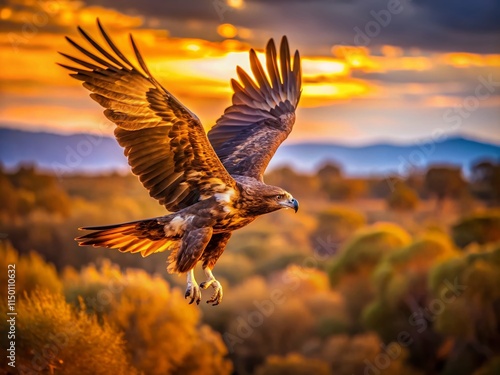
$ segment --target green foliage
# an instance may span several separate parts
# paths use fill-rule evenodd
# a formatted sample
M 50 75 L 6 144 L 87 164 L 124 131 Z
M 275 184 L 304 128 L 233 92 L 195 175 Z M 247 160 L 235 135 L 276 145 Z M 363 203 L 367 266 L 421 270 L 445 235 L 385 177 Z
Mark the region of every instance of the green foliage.
M 393 224 L 380 223 L 359 231 L 344 245 L 336 259 L 331 264 L 328 270 L 331 285 L 343 294 L 349 296 L 346 300 L 347 310 L 352 320 L 350 329 L 354 332 L 359 332 L 363 330 L 360 317 L 364 309 L 373 298 L 375 291 L 371 278 L 374 269 L 383 257 L 400 248 L 410 241 L 409 235 L 401 228 Z
M 20 299 L 17 303 L 16 332 L 16 366 L 23 373 L 35 373 L 44 372 L 55 374 L 136 374 L 135 370 L 130 366 L 126 352 L 122 334 L 114 329 L 106 322 L 99 324 L 95 318 L 82 311 L 78 312 L 69 304 L 65 300 L 61 294 L 38 290 Z M 5 318 L 1 320 L 0 327 L 2 338 L 7 336 L 8 324 Z M 6 306 L 2 300 L 1 312 L 5 317 Z
M 468 254 L 462 254 L 455 249 L 447 237 L 434 233 L 425 235 L 408 246 L 385 257 L 374 272 L 377 289 L 376 299 L 364 310 L 364 320 L 367 328 L 376 331 L 384 342 L 394 341 L 402 332 L 407 332 L 411 340 L 409 361 L 423 371 L 430 372 L 441 365 L 439 353 L 449 353 L 452 349 L 455 354 L 448 357 L 443 374 L 470 374 L 482 361 L 484 353 L 478 344 L 494 348 L 499 347 L 500 337 L 496 331 L 500 321 L 500 316 L 496 307 L 500 302 L 500 248 L 494 250 Z
M 329 269 L 329 273 L 332 285 L 336 285 L 342 276 L 349 273 L 366 272 L 371 273 L 372 270 L 383 256 L 409 243 L 410 239 L 409 234 L 400 227 L 394 224 L 386 223 L 379 223 L 362 230 L 357 233 L 343 246 L 339 255 L 333 262 Z
M 436 318 L 436 329 L 441 332 L 469 340 L 473 340 L 484 344 L 500 346 L 500 338 L 496 331 L 500 323 L 500 314 L 497 307 L 500 303 L 500 253 L 500 246 L 491 250 L 478 253 L 465 254 L 461 259 L 451 259 L 445 263 L 434 266 L 430 278 L 430 285 L 434 296 L 444 295 L 451 284 L 459 285 L 455 298 L 451 295 L 452 301 L 446 305 L 442 314 Z M 452 324 L 457 319 L 453 317 L 459 317 L 460 324 Z
M 409 211 L 413 210 L 418 206 L 419 200 L 417 192 L 405 184 L 403 183 L 397 183 L 389 196 L 388 195 L 387 202 L 388 206 L 390 209 L 402 211 Z
M 256 375 L 308 375 L 312 374 L 323 375 L 327 375 L 331 374 L 328 364 L 320 360 L 308 358 L 305 358 L 298 354 L 290 353 L 286 357 L 274 356 L 270 356 L 266 358 L 266 362 L 256 371 Z
M 385 293 L 388 298 L 387 302 L 394 304 L 394 299 L 399 299 L 411 288 L 411 284 L 425 284 L 428 270 L 433 264 L 437 264 L 445 260 L 456 257 L 457 253 L 448 237 L 443 234 L 435 233 L 426 233 L 426 234 L 401 250 L 396 251 L 388 255 L 379 265 L 375 271 L 375 282 L 380 292 Z
M 15 265 L 16 282 L 15 285 L 17 294 L 20 295 L 25 292 L 31 292 L 37 288 L 46 290 L 50 292 L 57 293 L 62 291 L 62 286 L 54 266 L 45 262 L 38 253 L 31 252 L 27 255 L 20 255 L 12 246 L 9 242 L 0 243 L 0 270 L 7 270 L 9 265 Z M 6 286 L 8 274 L 2 271 L 0 274 L 0 285 Z M 3 301 L 7 295 L 7 287 L 0 289 L 0 297 Z
M 458 246 L 463 248 L 472 243 L 485 244 L 491 242 L 500 241 L 500 210 L 491 210 L 473 215 L 462 219 L 452 227 L 452 234 L 454 241 Z
M 429 269 L 435 264 L 439 264 L 450 259 L 456 259 L 459 254 L 445 235 L 436 233 L 428 233 L 401 249 L 386 256 L 375 271 L 375 281 L 377 288 L 376 299 L 364 310 L 363 319 L 367 328 L 376 331 L 385 343 L 399 340 L 401 332 L 406 332 L 412 343 L 407 347 L 411 361 L 418 368 L 423 371 L 428 371 L 436 366 L 438 359 L 435 354 L 444 342 L 444 338 L 433 330 L 429 328 L 442 312 L 434 308 L 445 303 L 429 294 L 428 281 Z

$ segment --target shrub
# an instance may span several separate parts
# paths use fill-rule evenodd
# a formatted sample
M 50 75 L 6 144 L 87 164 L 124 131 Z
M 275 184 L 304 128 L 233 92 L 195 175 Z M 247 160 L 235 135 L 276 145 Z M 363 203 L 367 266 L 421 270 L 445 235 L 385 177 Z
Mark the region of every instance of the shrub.
M 31 252 L 27 255 L 21 255 L 14 249 L 10 243 L 5 243 L 0 243 L 0 270 L 7 270 L 7 265 L 11 264 L 15 264 L 16 282 L 16 290 L 18 295 L 22 295 L 23 292 L 30 292 L 37 288 L 47 290 L 54 293 L 62 292 L 62 284 L 57 273 L 55 268 L 52 264 L 46 263 L 38 253 Z M 7 286 L 7 271 L 0 273 L 0 285 Z M 0 295 L 3 300 L 7 293 L 7 288 L 0 289 Z
M 78 312 L 69 304 L 65 300 L 63 295 L 58 293 L 53 294 L 45 290 L 37 290 L 18 301 L 16 308 L 18 314 L 16 318 L 16 367 L 23 373 L 36 373 L 43 372 L 59 374 L 136 374 L 135 369 L 130 366 L 126 353 L 122 334 L 113 328 L 107 323 L 99 324 L 95 318 L 82 311 Z M 8 324 L 6 319 L 1 319 L 0 329 L 3 338 L 7 336 Z M 1 309 L 4 316 L 7 306 L 2 302 Z
M 333 207 L 322 211 L 317 215 L 318 225 L 316 229 L 310 237 L 312 245 L 320 255 L 332 255 L 344 241 L 358 229 L 365 225 L 366 219 L 364 215 L 356 211 L 344 208 Z
M 274 356 L 270 356 L 266 358 L 266 362 L 256 371 L 256 375 L 307 375 L 311 374 L 320 375 L 327 375 L 331 373 L 327 363 L 317 359 L 305 358 L 298 354 L 290 353 L 286 357 Z
M 390 194 L 387 199 L 387 204 L 390 209 L 402 211 L 409 211 L 413 210 L 417 207 L 419 200 L 417 192 L 403 183 L 395 184 L 394 188 Z
M 185 369 L 186 373 L 207 373 L 208 369 L 214 374 L 230 374 L 232 370 L 231 363 L 225 358 L 227 351 L 219 334 L 206 327 L 200 326 L 200 313 L 196 306 L 188 305 L 180 290 L 171 288 L 165 280 L 158 276 L 151 276 L 144 271 L 128 269 L 123 275 L 118 267 L 105 261 L 99 269 L 94 266 L 85 267 L 79 274 L 67 270 L 64 276 L 65 291 L 68 299 L 74 301 L 81 296 L 89 311 L 96 312 L 101 319 L 110 323 L 114 327 L 123 332 L 127 350 L 131 355 L 131 360 L 134 367 L 147 374 L 156 374 L 177 373 L 178 369 Z M 200 345 L 212 355 L 200 355 Z
M 490 210 L 463 218 L 452 227 L 452 236 L 454 241 L 458 246 L 463 248 L 472 243 L 485 244 L 491 242 L 500 241 L 500 210 Z

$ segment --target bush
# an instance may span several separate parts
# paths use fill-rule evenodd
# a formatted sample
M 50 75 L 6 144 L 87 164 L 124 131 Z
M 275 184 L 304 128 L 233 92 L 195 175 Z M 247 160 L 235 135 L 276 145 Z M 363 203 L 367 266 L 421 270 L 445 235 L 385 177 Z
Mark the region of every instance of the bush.
M 396 183 L 391 193 L 387 199 L 387 204 L 390 209 L 402 211 L 409 211 L 413 210 L 417 207 L 419 200 L 417 192 L 403 183 Z
M 431 328 L 433 320 L 437 318 L 430 312 L 425 317 L 421 311 L 427 311 L 435 300 L 429 291 L 428 280 L 430 271 L 434 264 L 439 264 L 460 255 L 454 248 L 450 240 L 444 234 L 429 233 L 418 239 L 409 245 L 388 255 L 378 266 L 374 273 L 377 291 L 375 300 L 363 312 L 363 319 L 367 328 L 377 332 L 381 339 L 386 343 L 397 340 L 401 332 L 408 332 L 411 337 L 412 344 L 408 348 L 412 362 L 422 370 L 429 367 L 434 367 L 437 360 L 432 354 L 437 352 L 444 339 L 441 335 Z M 425 329 L 421 328 L 425 325 Z
M 464 218 L 457 223 L 452 228 L 452 236 L 454 241 L 459 247 L 463 248 L 472 243 L 485 244 L 491 242 L 500 241 L 500 210 L 491 210 Z
M 500 356 L 496 355 L 498 356 L 495 356 L 489 361 L 474 373 L 474 375 L 496 375 L 500 373 Z
M 456 289 L 458 294 L 452 303 L 446 304 L 443 313 L 436 318 L 436 328 L 441 332 L 463 339 L 468 339 L 473 337 L 476 342 L 486 345 L 500 345 L 500 337 L 496 331 L 500 324 L 500 315 L 496 306 L 500 305 L 500 255 L 500 246 L 496 248 L 490 251 L 467 254 L 458 259 L 451 259 L 445 263 L 436 265 L 432 270 L 430 277 L 430 286 L 433 293 L 436 298 L 443 294 L 443 290 L 449 289 L 449 284 L 457 284 L 462 287 Z
M 385 223 L 380 223 L 361 230 L 343 246 L 339 254 L 330 265 L 328 271 L 331 285 L 345 297 L 347 311 L 351 320 L 350 332 L 360 332 L 364 329 L 360 320 L 363 309 L 370 303 L 374 296 L 375 290 L 371 277 L 376 266 L 383 257 L 400 248 L 410 241 L 410 235 L 397 225 Z
M 16 290 L 18 295 L 22 295 L 25 292 L 30 292 L 37 288 L 48 290 L 49 292 L 58 293 L 62 291 L 62 284 L 56 271 L 55 267 L 51 264 L 45 262 L 38 253 L 31 252 L 27 255 L 20 256 L 18 252 L 12 247 L 10 243 L 0 243 L 0 270 L 7 270 L 8 264 L 15 264 L 16 282 Z M 6 287 L 8 274 L 6 272 L 0 272 L 0 284 Z M 7 288 L 0 289 L 0 295 L 3 301 L 7 293 Z
M 343 246 L 340 253 L 331 265 L 329 269 L 330 280 L 334 286 L 343 275 L 360 271 L 364 271 L 371 272 L 384 255 L 402 247 L 410 242 L 410 235 L 400 227 L 394 224 L 386 223 L 379 223 L 360 231 Z
M 364 215 L 357 211 L 344 208 L 333 207 L 322 211 L 317 215 L 318 225 L 316 229 L 310 237 L 312 245 L 316 250 L 319 255 L 333 255 L 344 241 L 356 230 L 362 227 L 366 223 L 366 219 Z
M 23 216 L 36 209 L 40 209 L 50 213 L 59 214 L 63 216 L 68 216 L 71 208 L 70 200 L 66 192 L 60 186 L 56 176 L 44 174 L 39 172 L 32 166 L 22 166 L 15 172 L 10 174 L 2 173 L 0 176 L 0 192 L 2 197 L 0 199 L 0 209 L 12 216 L 17 215 Z
M 78 312 L 69 304 L 65 300 L 62 294 L 57 293 L 53 294 L 47 291 L 37 290 L 18 301 L 17 305 L 16 330 L 16 366 L 21 373 L 36 373 L 43 372 L 59 374 L 135 374 L 136 370 L 129 365 L 122 334 L 106 323 L 99 324 L 95 318 L 82 311 Z M 1 319 L 0 330 L 3 338 L 7 336 L 8 324 L 6 319 Z M 1 309 L 4 316 L 7 306 L 2 302 Z
M 287 355 L 286 357 L 274 356 L 270 356 L 266 358 L 266 362 L 256 371 L 256 375 L 308 375 L 312 374 L 319 375 L 327 375 L 331 373 L 327 363 L 317 359 L 305 358 L 301 355 L 292 353 Z
M 166 281 L 158 276 L 152 276 L 141 270 L 127 270 L 123 275 L 117 266 L 105 261 L 99 269 L 94 266 L 85 267 L 79 274 L 72 271 L 66 271 L 64 278 L 65 289 L 69 300 L 75 301 L 80 295 L 88 310 L 96 312 L 101 319 L 107 321 L 114 327 L 123 332 L 127 349 L 132 355 L 132 365 L 146 374 L 182 374 L 186 373 L 223 374 L 230 374 L 232 370 L 231 363 L 225 358 L 227 351 L 219 334 L 206 327 L 200 325 L 200 313 L 196 306 L 188 305 L 179 289 L 171 289 Z M 201 346 L 211 354 L 199 353 Z

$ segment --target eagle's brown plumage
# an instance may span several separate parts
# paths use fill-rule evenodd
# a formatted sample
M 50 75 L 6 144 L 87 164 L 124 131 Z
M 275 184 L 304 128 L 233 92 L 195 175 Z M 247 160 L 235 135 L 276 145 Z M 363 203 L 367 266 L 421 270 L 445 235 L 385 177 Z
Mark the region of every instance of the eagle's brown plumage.
M 266 46 L 266 72 L 253 49 L 249 52 L 253 79 L 238 66 L 239 81 L 231 80 L 234 92 L 231 105 L 206 135 L 198 118 L 159 83 L 150 73 L 132 37 L 131 42 L 139 67 L 129 61 L 114 44 L 98 20 L 98 27 L 108 47 L 101 46 L 82 29 L 77 27 L 84 39 L 94 48 L 93 52 L 68 38 L 70 44 L 89 58 L 91 62 L 60 53 L 78 66 L 60 65 L 72 72 L 71 76 L 83 82 L 83 86 L 93 93 L 89 95 L 104 108 L 104 115 L 116 124 L 115 135 L 125 154 L 133 172 L 152 196 L 168 209 L 171 213 L 161 217 L 101 227 L 82 228 L 91 232 L 76 239 L 79 244 L 115 248 L 123 252 L 138 252 L 145 256 L 158 252 L 169 250 L 168 272 L 188 273 L 188 286 L 186 296 L 199 303 L 201 296 L 200 288 L 214 287 L 214 294 L 207 302 L 218 304 L 222 298 L 222 288 L 211 271 L 225 247 L 233 231 L 246 225 L 260 215 L 283 208 L 298 209 L 298 203 L 290 194 L 278 187 L 267 185 L 263 182 L 263 173 L 274 153 L 291 131 L 295 120 L 295 109 L 299 102 L 301 90 L 301 69 L 298 51 L 291 60 L 286 36 L 281 41 L 279 59 L 272 39 Z M 194 278 L 193 268 L 202 260 L 207 280 L 199 286 Z

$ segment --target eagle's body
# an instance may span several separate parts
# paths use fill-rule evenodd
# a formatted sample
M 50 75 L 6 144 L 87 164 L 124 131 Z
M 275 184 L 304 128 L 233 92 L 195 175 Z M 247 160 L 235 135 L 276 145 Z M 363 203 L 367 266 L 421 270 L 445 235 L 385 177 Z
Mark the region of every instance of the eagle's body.
M 298 203 L 289 193 L 278 187 L 267 185 L 263 182 L 263 173 L 274 153 L 291 131 L 295 120 L 295 110 L 300 97 L 301 78 L 300 59 L 297 51 L 292 62 L 286 38 L 281 41 L 279 62 L 273 40 L 266 47 L 266 74 L 254 51 L 250 50 L 250 60 L 255 82 L 238 66 L 237 71 L 242 84 L 233 80 L 233 103 L 206 136 L 198 118 L 153 78 L 147 68 L 132 38 L 132 45 L 141 69 L 136 68 L 117 48 L 98 22 L 101 33 L 112 52 L 105 49 L 80 28 L 81 33 L 100 55 L 96 55 L 67 38 L 72 45 L 93 61 L 89 62 L 68 55 L 61 54 L 82 67 L 62 66 L 74 72 L 71 76 L 84 82 L 83 86 L 92 91 L 91 97 L 106 109 L 104 114 L 116 124 L 115 136 L 124 149 L 133 173 L 137 175 L 150 194 L 171 212 L 161 217 L 107 226 L 82 228 L 94 231 L 76 239 L 80 244 L 116 248 L 123 252 L 141 253 L 144 257 L 156 252 L 170 251 L 167 270 L 171 272 L 188 273 L 186 296 L 199 303 L 201 296 L 200 288 L 214 287 L 214 293 L 209 301 L 218 304 L 222 298 L 222 288 L 211 272 L 218 259 L 223 252 L 232 232 L 252 222 L 257 216 L 285 208 L 298 209 Z M 198 286 L 192 270 L 200 260 L 208 280 Z

